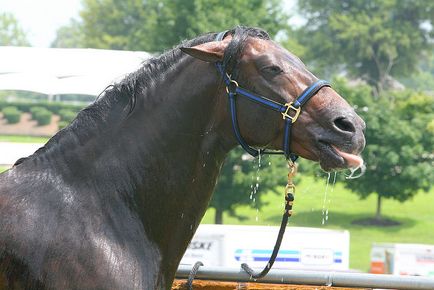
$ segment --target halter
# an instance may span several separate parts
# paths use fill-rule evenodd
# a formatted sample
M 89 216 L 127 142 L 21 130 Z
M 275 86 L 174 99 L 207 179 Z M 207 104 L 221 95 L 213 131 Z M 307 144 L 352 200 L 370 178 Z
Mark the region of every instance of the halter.
M 235 136 L 237 140 L 244 150 L 254 157 L 256 157 L 260 154 L 284 154 L 287 160 L 295 161 L 298 157 L 298 156 L 291 152 L 290 145 L 292 124 L 296 122 L 303 106 L 312 97 L 322 88 L 331 86 L 329 82 L 323 80 L 319 80 L 315 82 L 307 88 L 292 102 L 283 104 L 251 92 L 239 86 L 237 82 L 228 75 L 222 62 L 218 62 L 215 64 L 218 71 L 221 75 L 225 84 L 229 100 L 230 113 L 232 118 L 232 125 Z M 237 118 L 236 101 L 236 95 L 241 95 L 249 100 L 264 106 L 281 114 L 285 123 L 283 143 L 283 151 L 275 151 L 264 149 L 256 149 L 247 144 L 240 132 Z M 215 41 L 222 41 L 228 31 L 224 31 L 219 33 L 216 37 Z

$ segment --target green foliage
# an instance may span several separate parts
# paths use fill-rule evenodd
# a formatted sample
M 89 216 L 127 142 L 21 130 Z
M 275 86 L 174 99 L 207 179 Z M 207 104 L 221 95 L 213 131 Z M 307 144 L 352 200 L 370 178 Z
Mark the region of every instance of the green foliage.
M 13 106 L 3 107 L 2 112 L 4 117 L 8 122 L 10 124 L 18 123 L 20 120 L 20 119 L 22 112 L 17 109 L 18 108 Z
M 284 31 L 282 31 L 283 36 L 279 39 L 279 43 L 285 48 L 289 51 L 294 54 L 301 59 L 305 57 L 306 53 L 308 52 L 308 48 L 300 43 L 299 41 L 300 37 L 300 32 L 296 30 L 295 30 L 288 26 Z
M 240 205 L 249 205 L 253 207 L 260 208 L 264 205 L 262 198 L 262 194 L 270 190 L 273 190 L 277 184 L 286 182 L 287 166 L 283 157 L 275 158 L 268 156 L 262 156 L 261 160 L 252 159 L 242 148 L 238 147 L 229 153 L 222 168 L 221 173 L 213 196 L 209 206 L 216 209 L 215 223 L 222 223 L 222 215 L 224 211 L 240 219 L 246 218 L 235 214 L 235 209 Z
M 38 103 L 32 102 L 11 102 L 1 101 L 0 99 L 0 109 L 1 109 L 8 106 L 13 106 L 17 107 L 20 111 L 27 112 L 31 112 L 31 108 L 36 107 L 34 106 L 43 107 L 55 114 L 59 114 L 59 111 L 63 109 L 70 110 L 70 111 L 78 113 L 83 107 L 83 105 L 76 105 L 68 104 L 57 102 L 36 102 Z
M 431 52 L 421 56 L 421 58 L 419 62 L 419 66 L 417 72 L 411 75 L 405 75 L 398 80 L 403 83 L 406 87 L 418 90 L 425 91 L 429 91 L 434 92 L 434 86 L 433 88 L 434 80 L 434 54 L 431 50 Z
M 23 30 L 19 24 L 17 20 L 12 14 L 8 13 L 0 13 L 0 46 L 28 46 L 30 45 Z
M 423 51 L 432 52 L 432 40 L 433 30 L 428 27 L 433 24 L 434 14 L 434 2 L 421 0 L 417 1 L 402 0 L 344 1 L 308 0 L 299 2 L 300 11 L 307 19 L 306 25 L 301 29 L 302 35 L 301 43 L 309 47 L 308 58 L 323 72 L 333 72 L 344 69 L 352 76 L 364 79 L 379 91 L 388 87 L 390 76 L 395 77 L 407 75 L 415 71 Z
M 79 22 L 73 19 L 71 20 L 69 25 L 66 25 L 59 28 L 56 33 L 56 39 L 52 42 L 51 47 L 62 48 L 78 48 L 83 47 L 84 41 L 84 36 Z
M 76 117 L 77 113 L 73 111 L 67 109 L 63 109 L 58 112 L 60 113 L 58 113 L 62 121 L 69 123 Z
M 62 120 L 58 123 L 59 129 L 62 129 L 69 125 L 75 118 L 77 114 L 76 112 L 70 110 L 64 109 L 59 111 L 59 115 L 61 119 Z
M 36 120 L 39 126 L 46 125 L 50 124 L 51 122 L 52 114 L 53 116 L 52 112 L 43 107 L 34 107 L 30 109 L 32 115 L 32 119 Z
M 287 18 L 281 6 L 280 1 L 274 0 L 226 0 L 222 1 L 188 0 L 173 1 L 165 0 L 152 0 L 148 1 L 134 0 L 123 1 L 117 0 L 84 0 L 83 9 L 80 14 L 82 19 L 80 30 L 84 33 L 84 46 L 89 47 L 133 50 L 162 51 L 171 47 L 183 40 L 211 31 L 220 31 L 238 25 L 256 26 L 266 29 L 272 36 L 286 26 Z
M 70 123 L 71 122 L 64 121 L 60 121 L 58 124 L 58 128 L 59 130 L 64 128 L 68 126 Z
M 367 87 L 356 87 L 350 88 L 340 81 L 335 89 L 356 105 L 358 114 L 367 122 L 366 136 L 367 142 L 363 155 L 367 165 L 367 173 L 358 179 L 346 181 L 345 185 L 363 198 L 376 193 L 381 197 L 395 199 L 399 201 L 405 201 L 413 197 L 419 190 L 427 191 L 431 188 L 434 177 L 434 173 L 432 169 L 434 165 L 434 132 L 430 130 L 430 125 L 434 117 L 434 97 L 420 93 L 384 91 L 383 96 L 375 100 Z

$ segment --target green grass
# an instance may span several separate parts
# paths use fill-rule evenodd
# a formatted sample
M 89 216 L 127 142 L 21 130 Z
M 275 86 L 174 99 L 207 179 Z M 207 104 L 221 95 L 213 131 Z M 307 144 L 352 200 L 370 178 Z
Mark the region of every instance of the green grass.
M 353 225 L 351 221 L 362 218 L 372 217 L 376 209 L 376 197 L 372 196 L 365 200 L 359 200 L 357 196 L 344 188 L 340 183 L 333 187 L 330 185 L 327 196 L 327 200 L 325 208 L 329 210 L 328 219 L 323 226 L 322 222 L 323 216 L 322 212 L 326 185 L 325 181 L 315 181 L 310 177 L 303 177 L 302 181 L 298 183 L 295 198 L 294 213 L 289 222 L 289 226 L 313 227 L 329 229 L 346 229 L 350 231 L 350 268 L 368 272 L 370 260 L 370 251 L 372 243 L 376 242 L 417 243 L 434 244 L 434 235 L 432 231 L 434 227 L 434 187 L 428 194 L 420 193 L 412 200 L 402 203 L 390 200 L 383 200 L 382 214 L 386 217 L 401 222 L 400 226 L 386 227 L 380 227 Z M 273 225 L 279 226 L 283 207 L 283 187 L 279 196 L 269 192 L 264 198 L 269 204 L 265 206 L 257 213 L 256 209 L 245 206 L 237 208 L 237 213 L 248 217 L 245 221 L 241 222 L 230 216 L 224 215 L 225 224 Z M 209 209 L 201 223 L 213 223 L 214 209 Z
M 10 167 L 0 166 L 0 173 L 8 169 Z
M 6 142 L 25 143 L 43 143 L 45 144 L 49 139 L 50 138 L 44 137 L 31 136 L 11 135 L 0 135 L 0 142 Z

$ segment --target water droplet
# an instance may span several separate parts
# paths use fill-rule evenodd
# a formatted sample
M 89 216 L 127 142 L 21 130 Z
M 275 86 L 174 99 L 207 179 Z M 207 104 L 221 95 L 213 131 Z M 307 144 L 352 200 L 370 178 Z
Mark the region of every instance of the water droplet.
M 334 191 L 334 187 L 336 183 L 337 171 L 334 172 L 334 176 L 333 180 L 331 192 L 333 192 Z
M 258 158 L 258 168 L 262 167 L 261 166 L 261 153 L 259 153 Z
M 329 219 L 326 216 L 326 208 L 327 196 L 330 180 L 330 173 L 327 173 L 326 186 L 324 194 L 323 204 L 322 211 L 322 225 L 325 225 L 325 220 Z M 327 208 L 327 212 L 328 214 L 328 210 Z

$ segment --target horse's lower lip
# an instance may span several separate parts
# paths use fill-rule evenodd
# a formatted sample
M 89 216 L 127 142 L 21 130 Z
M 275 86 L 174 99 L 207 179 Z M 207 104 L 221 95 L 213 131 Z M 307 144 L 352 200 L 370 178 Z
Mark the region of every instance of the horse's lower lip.
M 344 158 L 340 155 L 337 152 L 330 143 L 324 141 L 320 141 L 318 142 L 320 149 L 320 164 L 323 169 L 327 171 L 346 168 L 346 162 Z
M 346 168 L 348 167 L 353 168 L 357 168 L 363 166 L 363 159 L 359 156 L 349 153 L 343 151 L 339 149 L 334 145 L 328 142 L 323 141 L 319 141 L 320 146 L 322 155 L 326 157 L 324 160 L 320 160 L 320 163 L 325 165 L 326 169 L 333 169 Z
M 349 167 L 354 168 L 359 168 L 363 166 L 363 160 L 360 156 L 353 154 L 341 151 L 336 146 L 332 145 L 331 146 L 337 153 L 339 155 L 343 158 Z

